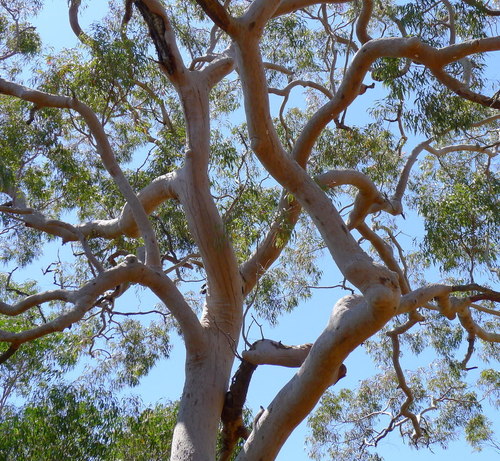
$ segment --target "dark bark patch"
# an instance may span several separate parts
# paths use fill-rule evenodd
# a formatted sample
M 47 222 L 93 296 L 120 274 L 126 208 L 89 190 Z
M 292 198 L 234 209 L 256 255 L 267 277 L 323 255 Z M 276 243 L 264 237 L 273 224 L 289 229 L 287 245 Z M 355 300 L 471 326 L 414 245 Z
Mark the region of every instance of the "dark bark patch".
M 156 14 L 151 12 L 142 1 L 136 1 L 135 4 L 148 26 L 150 34 L 158 54 L 159 61 L 169 75 L 173 75 L 176 70 L 175 58 L 167 41 L 165 38 L 166 27 L 163 18 Z

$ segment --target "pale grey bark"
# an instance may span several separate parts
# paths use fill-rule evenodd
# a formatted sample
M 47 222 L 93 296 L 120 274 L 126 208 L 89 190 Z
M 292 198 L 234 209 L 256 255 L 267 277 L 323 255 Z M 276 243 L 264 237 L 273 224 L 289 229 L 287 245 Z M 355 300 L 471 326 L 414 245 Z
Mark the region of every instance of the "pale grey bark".
M 146 258 L 144 264 L 131 254 L 115 268 L 104 270 L 87 250 L 88 256 L 98 274 L 77 290 L 56 290 L 29 296 L 13 305 L 0 301 L 0 314 L 15 316 L 40 304 L 57 300 L 72 305 L 65 313 L 39 327 L 17 333 L 0 330 L 0 340 L 17 347 L 24 342 L 70 327 L 95 306 L 99 297 L 123 283 L 137 283 L 150 288 L 167 307 L 180 326 L 186 345 L 185 383 L 172 444 L 171 460 L 214 460 L 218 428 L 243 319 L 243 301 L 284 249 L 275 238 L 284 228 L 295 226 L 302 208 L 315 223 L 338 269 L 362 293 L 342 298 L 336 304 L 325 329 L 313 345 L 287 346 L 265 339 L 243 354 L 243 358 L 254 365 L 266 364 L 301 367 L 260 416 L 238 460 L 273 460 L 293 429 L 308 415 L 326 389 L 341 377 L 343 360 L 359 345 L 382 328 L 394 315 L 409 314 L 408 327 L 421 319 L 418 310 L 433 309 L 450 319 L 457 317 L 470 336 L 500 342 L 500 334 L 485 331 L 474 320 L 470 310 L 476 308 L 473 295 L 460 298 L 450 295 L 456 291 L 474 291 L 491 296 L 480 287 L 428 286 L 412 290 L 390 247 L 365 221 L 367 216 L 380 211 L 400 215 L 410 172 L 422 150 L 440 156 L 453 151 L 473 151 L 493 157 L 498 151 L 465 143 L 441 147 L 431 145 L 433 138 L 418 145 L 407 159 L 392 199 L 386 198 L 366 174 L 349 170 L 329 171 L 313 179 L 305 169 L 316 141 L 327 125 L 334 120 L 362 93 L 364 76 L 379 57 L 405 58 L 408 66 L 415 61 L 428 67 L 440 81 L 460 96 L 490 107 L 498 107 L 498 100 L 474 92 L 444 71 L 446 64 L 462 60 L 472 54 L 500 49 L 500 36 L 456 44 L 450 30 L 450 46 L 438 50 L 413 37 L 372 39 L 368 32 L 374 2 L 364 0 L 355 31 L 360 45 L 335 94 L 315 82 L 295 80 L 282 90 L 267 88 L 265 68 L 288 71 L 263 61 L 259 49 L 260 36 L 269 19 L 315 4 L 344 3 L 340 1 L 286 0 L 254 0 L 243 15 L 236 19 L 218 0 L 197 0 L 200 6 L 220 29 L 230 36 L 234 44 L 218 57 L 209 53 L 186 68 L 166 9 L 159 0 L 138 0 L 134 2 L 146 22 L 158 54 L 159 65 L 177 91 L 184 113 L 186 132 L 185 162 L 181 170 L 159 177 L 140 192 L 133 191 L 117 163 L 104 129 L 92 110 L 81 101 L 25 88 L 0 78 L 0 93 L 45 106 L 77 111 L 86 122 L 96 142 L 100 158 L 122 194 L 126 203 L 117 219 L 75 225 L 48 219 L 18 196 L 15 205 L 0 205 L 0 212 L 9 213 L 42 232 L 61 237 L 63 241 L 80 240 L 84 248 L 88 237 L 140 236 L 145 240 Z M 265 168 L 284 189 L 275 220 L 251 258 L 240 266 L 211 193 L 208 169 L 211 153 L 209 91 L 235 69 L 241 81 L 251 148 Z M 162 267 L 158 246 L 148 215 L 169 199 L 180 201 L 207 277 L 208 293 L 200 320 Z M 292 87 L 304 84 L 320 91 L 329 99 L 311 118 L 292 145 L 284 146 L 272 121 L 269 92 L 287 96 Z M 359 191 L 346 224 L 322 188 L 343 185 L 353 186 Z M 375 264 L 350 233 L 355 229 L 371 243 L 384 265 Z M 71 24 L 77 36 L 86 41 L 77 19 L 79 0 L 71 2 Z M 398 372 L 398 332 L 393 332 L 395 368 Z M 403 372 L 397 374 L 404 388 Z

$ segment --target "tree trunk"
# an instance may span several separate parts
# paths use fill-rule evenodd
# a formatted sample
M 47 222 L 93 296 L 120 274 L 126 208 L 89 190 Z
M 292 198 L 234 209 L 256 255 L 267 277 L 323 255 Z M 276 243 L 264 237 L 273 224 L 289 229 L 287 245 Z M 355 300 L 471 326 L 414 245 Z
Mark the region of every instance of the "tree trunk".
M 171 457 L 171 461 L 214 461 L 216 454 L 216 445 L 220 419 L 234 358 L 234 350 L 236 346 L 226 334 L 216 328 L 207 328 L 205 332 L 206 342 L 205 351 L 199 354 L 191 354 L 187 356 L 185 368 L 186 378 L 180 405 L 177 423 L 174 431 Z

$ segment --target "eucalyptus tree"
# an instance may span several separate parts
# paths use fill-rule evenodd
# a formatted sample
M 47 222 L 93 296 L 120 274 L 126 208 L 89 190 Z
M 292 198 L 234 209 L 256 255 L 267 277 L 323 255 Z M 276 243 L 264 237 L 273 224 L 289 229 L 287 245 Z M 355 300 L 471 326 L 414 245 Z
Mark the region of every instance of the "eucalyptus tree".
M 375 446 L 393 430 L 416 448 L 448 443 L 463 426 L 471 444 L 495 443 L 480 399 L 495 399 L 500 375 L 487 364 L 498 355 L 497 267 L 500 183 L 495 168 L 499 142 L 498 54 L 498 15 L 493 1 L 412 1 L 240 0 L 111 1 L 108 14 L 85 28 L 79 23 L 81 0 L 70 0 L 67 19 L 79 43 L 58 53 L 45 48 L 30 18 L 43 6 L 40 0 L 1 1 L 0 6 L 1 62 L 0 164 L 2 240 L 1 362 L 14 368 L 30 345 L 55 337 L 53 348 L 66 347 L 63 339 L 71 327 L 70 358 L 52 358 L 53 365 L 87 352 L 118 385 L 135 384 L 170 350 L 169 332 L 178 330 L 186 347 L 185 382 L 172 439 L 172 460 L 230 459 L 239 440 L 246 440 L 236 459 L 274 459 L 288 436 L 322 398 L 322 404 L 312 418 L 312 456 L 344 459 L 377 458 Z M 252 319 L 274 323 L 311 294 L 323 271 L 335 272 L 346 295 L 336 301 L 323 332 L 309 344 L 286 346 L 268 337 L 251 344 L 247 337 Z M 253 371 L 261 364 L 295 367 L 299 370 L 248 426 L 241 414 Z M 331 387 L 348 372 L 343 361 L 362 344 L 381 370 L 358 388 L 337 392 Z M 137 284 L 160 299 L 155 309 L 145 310 L 118 299 Z M 434 361 L 430 367 L 406 372 L 400 361 L 401 349 L 415 356 L 432 349 Z M 12 269 L 33 265 L 42 255 L 46 270 L 39 281 L 23 280 Z M 475 383 L 468 363 L 474 355 L 486 366 Z M 97 3 L 88 0 L 86 14 L 91 16 Z M 235 360 L 240 364 L 231 381 Z

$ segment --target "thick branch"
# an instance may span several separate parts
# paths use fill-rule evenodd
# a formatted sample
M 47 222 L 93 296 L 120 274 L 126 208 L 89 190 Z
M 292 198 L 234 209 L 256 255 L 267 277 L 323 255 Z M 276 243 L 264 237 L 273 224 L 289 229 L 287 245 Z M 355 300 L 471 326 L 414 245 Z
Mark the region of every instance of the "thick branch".
M 1 312 L 7 315 L 17 315 L 36 305 L 56 300 L 72 303 L 75 307 L 66 311 L 54 319 L 37 327 L 16 333 L 0 330 L 0 341 L 7 342 L 16 345 L 62 330 L 81 320 L 86 313 L 95 306 L 97 299 L 109 290 L 113 290 L 124 282 L 137 283 L 149 287 L 167 307 L 179 323 L 185 339 L 187 350 L 203 350 L 203 335 L 200 323 L 180 292 L 171 280 L 161 272 L 149 268 L 139 263 L 134 255 L 128 255 L 123 263 L 99 275 L 76 291 L 56 290 L 30 296 L 16 304 L 11 306 L 4 303 L 0 304 Z
M 247 10 L 241 18 L 239 18 L 240 25 L 244 26 L 255 38 L 260 38 L 266 24 L 272 18 L 280 4 L 282 0 L 253 0 Z
M 136 238 L 139 232 L 130 207 L 127 203 L 123 208 L 119 217 L 111 220 L 94 221 L 77 226 L 76 227 L 87 237 L 97 236 L 105 238 L 114 238 L 119 235 L 125 235 Z M 177 173 L 174 172 L 158 177 L 137 194 L 139 200 L 145 212 L 149 215 L 155 211 L 162 203 L 169 199 L 173 199 L 177 200 L 177 194 L 176 190 L 178 178 Z
M 355 200 L 354 207 L 348 218 L 347 225 L 348 229 L 354 229 L 363 222 L 366 216 L 383 210 L 393 215 L 401 214 L 402 210 L 401 203 L 394 200 L 390 201 L 381 194 L 375 185 L 368 176 L 355 170 L 333 170 L 315 177 L 315 180 L 323 186 L 330 187 L 334 187 L 344 185 L 351 185 L 359 189 L 358 193 Z
M 500 50 L 500 37 L 496 37 L 474 40 L 438 49 L 423 43 L 417 38 L 391 38 L 375 39 L 368 42 L 356 53 L 334 98 L 317 111 L 304 128 L 296 143 L 294 150 L 299 151 L 300 155 L 308 157 L 316 140 L 328 123 L 337 118 L 342 111 L 349 106 L 358 95 L 364 77 L 375 60 L 381 57 L 397 57 L 415 60 L 430 68 L 436 77 L 458 94 L 466 98 L 490 107 L 500 107 L 500 102 L 495 99 L 473 94 L 460 82 L 446 74 L 442 69 L 445 65 L 475 53 Z
M 265 364 L 289 367 L 300 367 L 311 350 L 312 344 L 310 343 L 297 346 L 287 346 L 273 340 L 263 339 L 254 343 L 250 349 L 243 352 L 242 355 L 245 360 L 255 365 L 261 365 Z
M 179 50 L 176 43 L 175 36 L 166 11 L 162 4 L 157 0 L 133 0 L 136 6 L 143 17 L 149 28 L 150 34 L 157 51 L 160 67 L 174 84 L 179 84 L 183 82 L 187 73 L 187 69 L 185 67 Z
M 70 25 L 73 31 L 76 36 L 83 44 L 90 45 L 95 45 L 95 41 L 82 30 L 80 26 L 78 16 L 79 12 L 79 8 L 81 4 L 81 0 L 71 0 L 69 7 L 69 19 Z
M 68 302 L 72 297 L 72 292 L 67 290 L 59 289 L 61 290 L 52 290 L 29 296 L 18 302 L 12 305 L 10 305 L 0 301 L 0 314 L 11 316 L 16 316 L 34 307 L 46 302 L 55 301 L 63 301 Z
M 254 36 L 248 35 L 237 45 L 238 66 L 242 82 L 248 126 L 253 149 L 267 170 L 288 190 L 293 193 L 315 222 L 338 266 L 348 280 L 367 294 L 372 289 L 373 300 L 383 305 L 382 298 L 394 296 L 397 283 L 393 278 L 393 274 L 379 267 L 375 267 L 370 259 L 362 250 L 347 230 L 340 216 L 333 206 L 330 200 L 300 165 L 307 156 L 297 155 L 297 162 L 292 161 L 282 147 L 271 119 L 265 77 L 262 62 Z M 381 279 L 385 281 L 383 286 L 380 285 Z
M 361 296 L 347 296 L 338 301 L 334 308 L 327 326 L 314 344 L 299 371 L 283 388 L 257 422 L 253 431 L 237 459 L 256 459 L 269 460 L 274 459 L 285 440 L 301 420 L 308 415 L 328 386 L 336 382 L 345 372 L 342 362 L 352 350 L 382 327 L 390 316 L 382 318 L 374 313 Z
M 231 34 L 233 25 L 233 19 L 222 5 L 216 0 L 196 0 L 196 2 L 212 20 L 218 27 L 225 31 L 229 34 Z

